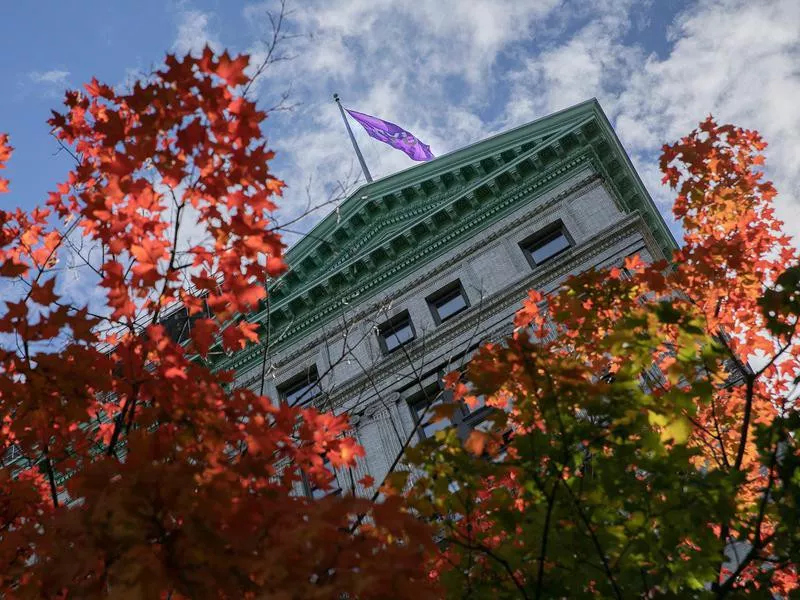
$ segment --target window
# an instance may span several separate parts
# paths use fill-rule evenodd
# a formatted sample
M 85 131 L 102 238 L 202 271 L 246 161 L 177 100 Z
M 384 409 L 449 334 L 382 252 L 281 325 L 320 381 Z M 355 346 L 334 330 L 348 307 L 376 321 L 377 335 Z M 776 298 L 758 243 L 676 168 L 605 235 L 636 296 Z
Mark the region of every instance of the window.
M 464 420 L 465 424 L 471 429 L 482 429 L 481 425 L 486 426 L 487 417 L 498 409 L 486 405 L 485 395 L 477 395 L 477 402 L 474 407 L 470 407 L 464 404 L 465 415 Z M 510 401 L 506 410 L 510 411 Z
M 22 452 L 17 445 L 11 445 L 6 451 L 4 455 L 0 456 L 0 465 L 8 465 L 15 461 L 18 458 L 22 456 Z
M 532 267 L 538 266 L 570 248 L 572 244 L 564 225 L 559 220 L 556 224 L 545 229 L 524 240 L 519 244 Z
M 435 321 L 437 325 L 443 322 L 464 310 L 469 306 L 466 295 L 460 281 L 457 280 L 426 299 L 430 308 Z
M 165 328 L 167 336 L 177 343 L 182 343 L 187 341 L 191 334 L 191 330 L 197 319 L 211 316 L 210 310 L 204 298 L 202 310 L 190 316 L 185 306 L 181 306 L 160 319 L 160 324 Z
M 309 403 L 312 399 L 321 393 L 321 389 L 319 385 L 319 378 L 316 366 L 312 366 L 278 386 L 278 395 L 281 400 L 292 406 Z
M 608 384 L 613 384 L 616 380 L 616 374 L 612 371 L 610 369 L 606 369 L 599 377 L 599 381 Z
M 478 427 L 489 415 L 494 409 L 486 406 L 482 395 L 479 399 L 478 405 L 471 409 L 463 401 L 453 405 L 452 418 L 443 418 L 436 420 L 436 407 L 445 404 L 452 403 L 452 397 L 449 391 L 441 391 L 437 389 L 430 389 L 414 398 L 410 402 L 415 422 L 420 422 L 417 431 L 421 439 L 434 437 L 436 432 L 452 426 L 457 427 L 459 437 L 466 438 L 471 430 Z
M 384 354 L 388 354 L 394 351 L 401 346 L 414 339 L 415 334 L 411 320 L 407 310 L 378 327 L 378 336 L 381 347 Z
M 442 405 L 444 402 L 443 395 L 440 393 L 433 398 L 429 399 L 424 398 L 416 402 L 413 406 L 415 421 L 421 421 L 419 425 L 418 430 L 420 437 L 424 439 L 434 436 L 436 432 L 455 424 L 450 419 L 444 418 L 434 421 L 436 416 L 435 407 Z M 455 407 L 453 418 L 455 422 L 459 420 L 461 410 L 460 407 Z

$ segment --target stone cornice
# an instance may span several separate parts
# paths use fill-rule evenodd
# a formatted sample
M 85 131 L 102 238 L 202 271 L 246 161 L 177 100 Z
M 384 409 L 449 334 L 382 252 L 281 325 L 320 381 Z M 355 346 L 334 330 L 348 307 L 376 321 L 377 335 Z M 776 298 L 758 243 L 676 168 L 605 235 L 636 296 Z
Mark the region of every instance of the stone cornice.
M 329 215 L 286 254 L 291 269 L 270 291 L 271 350 L 276 351 L 316 331 L 339 316 L 343 305 L 366 301 L 463 241 L 573 176 L 587 166 L 600 175 L 623 211 L 640 213 L 662 253 L 667 256 L 676 245 L 597 102 L 593 100 L 362 187 L 349 197 L 335 215 Z M 245 369 L 263 351 L 256 345 L 232 356 L 219 359 L 216 368 Z M 266 321 L 266 310 L 247 317 L 252 321 Z
M 514 180 L 521 183 L 523 176 L 517 171 L 528 163 L 533 164 L 533 158 L 548 147 L 558 145 L 561 138 L 572 134 L 570 130 L 537 143 L 531 143 L 527 150 L 513 150 L 513 157 L 501 162 L 491 157 L 497 167 L 489 173 L 466 180 L 462 174 L 453 176 L 454 183 L 449 186 L 442 183 L 442 176 L 432 185 L 429 180 L 407 185 L 399 190 L 387 193 L 383 198 L 383 206 L 393 201 L 399 205 L 386 215 L 380 214 L 370 219 L 367 215 L 370 204 L 369 195 L 362 194 L 363 203 L 362 210 L 349 216 L 338 215 L 339 222 L 333 232 L 343 232 L 351 237 L 357 232 L 358 236 L 353 239 L 338 252 L 338 258 L 327 265 L 333 268 L 356 261 L 368 249 L 375 248 L 367 243 L 376 239 L 388 239 L 386 234 L 392 232 L 391 225 L 408 223 L 418 217 L 451 207 L 463 197 L 473 197 L 483 189 L 499 188 L 496 180 L 505 173 L 518 173 Z M 308 255 L 313 255 L 313 251 L 305 255 L 289 256 L 301 265 Z M 353 226 L 347 227 L 354 220 L 364 223 L 364 227 Z M 452 211 L 449 216 L 451 220 L 458 212 Z M 591 121 L 575 124 L 579 127 Z M 434 193 L 427 193 L 425 189 L 431 189 Z
M 547 185 L 548 190 L 563 181 L 563 174 L 576 175 L 574 167 L 580 164 L 588 164 L 588 156 L 583 156 L 573 165 L 564 165 L 555 173 L 551 173 L 549 177 L 534 183 L 530 187 L 515 191 L 506 198 L 504 202 L 492 204 L 482 213 L 470 215 L 469 223 L 464 223 L 455 231 L 397 257 L 397 261 L 391 268 L 377 274 L 376 278 L 353 290 L 353 297 L 363 296 L 373 286 L 387 289 L 392 282 L 409 273 L 419 271 L 416 266 L 423 262 L 427 262 L 454 244 L 447 243 L 455 239 L 461 239 L 463 234 L 480 230 L 482 221 L 489 225 L 498 219 L 490 219 L 496 212 L 508 213 L 515 200 L 535 201 L 539 194 L 532 195 L 538 188 Z M 586 176 L 568 189 L 539 204 L 520 219 L 526 218 L 543 211 L 567 197 L 600 180 L 596 173 L 587 172 Z M 254 345 L 234 355 L 232 363 L 224 367 L 239 370 L 248 369 L 250 364 L 260 359 L 263 353 L 259 346 Z M 316 336 L 281 359 L 277 366 L 287 363 L 325 340 L 325 335 Z M 462 260 L 458 255 L 443 263 L 433 271 L 425 270 L 425 275 L 416 277 L 408 282 L 408 286 L 413 286 Z M 355 322 L 374 312 L 376 308 L 375 303 L 364 303 L 363 308 L 351 316 L 350 320 Z M 467 255 L 481 248 L 488 240 L 498 237 L 495 235 L 490 238 L 483 238 L 464 249 Z M 341 309 L 341 304 L 330 303 L 328 310 L 338 316 Z M 400 290 L 380 299 L 390 300 L 400 295 Z M 272 345 L 276 350 L 280 349 L 280 339 Z M 285 339 L 291 336 L 291 330 L 285 333 Z M 323 315 L 314 315 L 319 319 Z M 297 324 L 301 329 L 303 324 Z
M 414 166 L 360 187 L 343 203 L 337 215 L 330 215 L 322 220 L 314 229 L 316 235 L 323 237 L 334 229 L 342 220 L 346 220 L 364 208 L 364 196 L 372 201 L 387 194 L 392 195 L 427 182 L 439 181 L 459 170 L 477 163 L 486 158 L 496 156 L 510 149 L 538 143 L 575 126 L 579 122 L 595 116 L 599 108 L 597 101 L 593 99 L 569 108 L 439 157 L 432 161 Z M 314 245 L 313 241 L 302 240 L 289 251 L 288 256 L 291 261 L 304 258 Z

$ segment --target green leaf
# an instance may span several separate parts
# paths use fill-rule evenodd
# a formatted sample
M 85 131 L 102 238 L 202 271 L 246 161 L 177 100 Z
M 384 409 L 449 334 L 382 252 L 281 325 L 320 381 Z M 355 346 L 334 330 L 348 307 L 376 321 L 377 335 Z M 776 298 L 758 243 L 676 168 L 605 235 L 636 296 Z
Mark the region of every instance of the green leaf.
M 667 416 L 656 413 L 653 411 L 648 411 L 648 420 L 650 424 L 656 426 L 663 427 L 667 424 L 668 420 Z
M 685 444 L 691 432 L 691 425 L 688 419 L 682 416 L 669 423 L 661 432 L 661 439 L 664 441 L 671 439 L 677 444 Z

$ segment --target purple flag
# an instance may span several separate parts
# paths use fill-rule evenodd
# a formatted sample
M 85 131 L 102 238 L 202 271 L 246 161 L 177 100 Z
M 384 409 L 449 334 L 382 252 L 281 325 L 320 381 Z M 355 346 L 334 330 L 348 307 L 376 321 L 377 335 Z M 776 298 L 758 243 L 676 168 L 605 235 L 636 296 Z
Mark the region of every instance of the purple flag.
M 393 123 L 359 112 L 347 109 L 348 113 L 361 124 L 370 136 L 395 148 L 403 151 L 412 159 L 418 161 L 426 161 L 434 158 L 429 145 L 424 144 L 412 134 Z

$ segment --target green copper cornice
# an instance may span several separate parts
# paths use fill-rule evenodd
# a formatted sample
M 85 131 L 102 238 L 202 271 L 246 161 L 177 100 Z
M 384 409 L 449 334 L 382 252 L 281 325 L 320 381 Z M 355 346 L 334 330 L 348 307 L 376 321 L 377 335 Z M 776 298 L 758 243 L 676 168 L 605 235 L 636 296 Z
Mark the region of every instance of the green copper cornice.
M 611 160 L 605 163 L 621 161 L 616 173 L 612 175 L 610 182 L 629 210 L 639 210 L 665 255 L 669 258 L 673 250 L 677 249 L 678 245 L 663 218 L 645 187 L 607 117 L 596 99 L 591 99 L 593 106 L 602 130 L 602 136 L 611 146 Z
M 313 228 L 314 239 L 305 237 L 289 250 L 286 258 L 291 264 L 296 256 L 301 261 L 316 244 L 316 238 L 325 237 L 333 232 L 341 223 L 346 222 L 355 214 L 369 214 L 372 208 L 382 201 L 400 201 L 405 192 L 406 197 L 415 195 L 414 186 L 424 190 L 425 184 L 434 185 L 458 176 L 457 171 L 466 168 L 473 168 L 486 160 L 494 161 L 503 153 L 541 142 L 547 138 L 572 128 L 587 118 L 602 113 L 595 99 L 585 102 L 439 157 L 431 161 L 414 166 L 360 187 L 342 204 L 338 213 L 329 215 Z
M 360 187 L 343 202 L 338 211 L 325 217 L 313 230 L 286 253 L 289 270 L 270 290 L 270 335 L 272 350 L 278 350 L 313 332 L 341 315 L 342 305 L 355 300 L 368 301 L 429 262 L 572 177 L 577 172 L 586 168 L 600 175 L 625 212 L 639 212 L 666 256 L 677 246 L 596 100 L 589 101 Z M 256 345 L 218 361 L 218 368 L 245 369 L 262 354 Z M 267 322 L 265 310 L 249 316 L 248 320 Z

